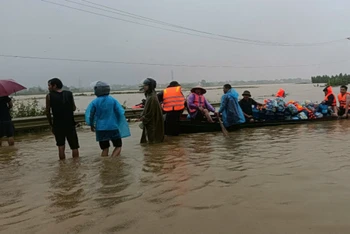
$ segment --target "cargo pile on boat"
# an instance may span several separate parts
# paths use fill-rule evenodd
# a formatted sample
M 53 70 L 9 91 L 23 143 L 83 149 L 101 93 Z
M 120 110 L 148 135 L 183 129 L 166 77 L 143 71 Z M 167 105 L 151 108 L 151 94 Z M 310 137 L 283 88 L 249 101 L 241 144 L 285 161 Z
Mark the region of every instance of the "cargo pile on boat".
M 328 116 L 330 116 L 334 113 L 332 109 L 326 105 L 322 104 L 313 103 L 312 101 L 307 100 L 303 102 L 294 101 L 292 100 L 286 103 L 283 98 L 278 98 L 274 99 L 268 99 L 264 101 L 264 105 L 260 106 L 253 106 L 253 116 L 255 120 L 265 121 L 282 120 L 301 120 L 321 118 Z

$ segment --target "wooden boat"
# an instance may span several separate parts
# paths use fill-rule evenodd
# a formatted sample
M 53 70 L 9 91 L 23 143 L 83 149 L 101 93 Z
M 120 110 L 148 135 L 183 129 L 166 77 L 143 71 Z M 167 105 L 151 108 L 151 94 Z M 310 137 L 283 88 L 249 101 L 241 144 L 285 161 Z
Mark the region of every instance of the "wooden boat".
M 240 124 L 232 126 L 227 129 L 229 131 L 233 131 L 244 128 L 254 128 L 286 125 L 301 124 L 316 123 L 328 121 L 335 121 L 340 119 L 337 117 L 325 117 L 317 119 L 295 120 L 283 120 L 265 121 L 249 123 Z M 183 134 L 190 133 L 213 132 L 221 131 L 221 128 L 219 122 L 212 123 L 201 121 L 195 121 L 186 119 L 187 115 L 182 115 L 180 122 L 180 132 Z

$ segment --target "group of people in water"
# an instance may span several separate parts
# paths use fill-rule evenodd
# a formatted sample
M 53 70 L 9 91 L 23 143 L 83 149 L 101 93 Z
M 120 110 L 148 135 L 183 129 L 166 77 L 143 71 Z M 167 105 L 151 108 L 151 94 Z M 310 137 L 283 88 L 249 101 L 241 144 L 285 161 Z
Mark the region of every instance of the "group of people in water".
M 223 85 L 223 94 L 218 112 L 205 98 L 206 90 L 202 87 L 198 86 L 191 89 L 191 93 L 187 97 L 183 96 L 181 85 L 174 80 L 163 91 L 156 93 L 157 82 L 151 78 L 146 78 L 139 90 L 144 92 L 146 98 L 143 110 L 140 117 L 142 132 L 141 143 L 159 143 L 164 141 L 165 136 L 176 136 L 180 134 L 180 120 L 185 110 L 187 110 L 187 118 L 193 121 L 205 121 L 212 123 L 221 119 L 226 129 L 234 125 L 258 121 L 253 112 L 258 106 L 260 110 L 266 109 L 277 112 L 281 111 L 278 106 L 268 109 L 272 100 L 266 100 L 262 104 L 251 98 L 251 94 L 248 90 L 244 91 L 240 101 L 238 92 L 228 84 Z M 106 83 L 99 81 L 94 84 L 94 93 L 96 97 L 89 105 L 85 113 L 85 122 L 95 134 L 97 140 L 102 151 L 101 156 L 109 156 L 110 141 L 113 145 L 114 149 L 111 155 L 116 156 L 121 154 L 122 139 L 131 135 L 125 115 L 125 110 L 117 100 L 110 95 L 110 86 Z M 56 77 L 48 81 L 49 93 L 46 97 L 46 112 L 48 121 L 55 137 L 60 159 L 65 159 L 65 145 L 67 141 L 74 157 L 79 157 L 79 142 L 74 119 L 74 112 L 76 108 L 72 92 L 63 90 L 63 82 Z M 275 103 L 280 103 L 283 111 L 291 107 L 295 108 L 299 113 L 303 112 L 313 117 L 322 106 L 327 108 L 327 112 L 334 116 L 348 117 L 350 103 L 350 96 L 346 86 L 341 86 L 338 98 L 340 106 L 336 105 L 336 98 L 331 86 L 324 88 L 325 98 L 314 110 L 308 106 L 292 101 L 284 104 L 283 100 L 286 96 L 285 90 L 281 89 L 277 92 Z M 0 146 L 2 137 L 7 137 L 10 146 L 14 144 L 13 136 L 14 131 L 9 110 L 13 107 L 10 97 L 0 97 Z

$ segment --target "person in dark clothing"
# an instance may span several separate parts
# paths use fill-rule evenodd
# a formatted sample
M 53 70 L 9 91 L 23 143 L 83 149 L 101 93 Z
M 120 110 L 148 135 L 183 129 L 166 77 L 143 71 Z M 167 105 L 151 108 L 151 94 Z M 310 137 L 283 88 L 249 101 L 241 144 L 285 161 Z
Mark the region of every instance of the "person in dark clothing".
M 333 111 L 332 116 L 337 116 L 337 111 L 338 113 L 336 98 L 334 94 L 331 86 L 328 86 L 324 88 L 323 91 L 325 93 L 325 97 L 321 104 L 324 104 L 328 106 L 328 108 L 329 108 Z
M 14 145 L 14 129 L 13 124 L 11 119 L 10 110 L 13 106 L 12 99 L 7 96 L 3 96 L 5 97 L 0 97 L 0 148 L 2 145 L 2 139 L 7 136 L 7 140 L 10 147 Z
M 61 160 L 65 159 L 65 141 L 67 140 L 70 147 L 72 151 L 72 156 L 75 158 L 79 157 L 79 144 L 74 118 L 74 112 L 76 108 L 72 92 L 62 90 L 63 84 L 58 78 L 54 78 L 48 81 L 48 88 L 50 92 L 46 97 L 46 111 L 47 117 L 53 133 L 55 137 L 59 152 L 59 157 Z M 53 116 L 53 121 L 51 115 L 51 111 Z
M 246 90 L 247 91 L 244 91 L 242 95 L 244 97 L 239 102 L 241 108 L 244 114 L 246 121 L 246 122 L 250 122 L 254 121 L 253 117 L 253 113 L 252 106 L 261 105 L 263 105 L 257 102 L 253 99 L 252 100 L 250 92 Z
M 143 81 L 143 84 L 140 91 L 144 91 L 146 98 L 146 102 L 140 119 L 143 123 L 139 126 L 143 129 L 141 140 L 140 143 L 160 143 L 164 141 L 164 123 L 162 111 L 155 90 L 157 82 L 152 78 L 148 78 Z
M 166 114 L 165 121 L 165 135 L 170 136 L 178 136 L 180 133 L 180 118 L 185 108 L 185 98 L 181 90 L 180 84 L 176 81 L 172 81 L 166 89 L 158 93 L 157 96 L 159 101 L 162 105 L 162 111 Z

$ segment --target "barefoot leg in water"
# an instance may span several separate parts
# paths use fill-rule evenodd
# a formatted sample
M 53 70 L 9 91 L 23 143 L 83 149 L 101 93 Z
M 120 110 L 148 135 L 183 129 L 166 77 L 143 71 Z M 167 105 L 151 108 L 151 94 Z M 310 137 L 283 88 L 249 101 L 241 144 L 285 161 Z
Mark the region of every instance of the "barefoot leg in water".
M 59 159 L 62 160 L 64 160 L 66 158 L 65 155 L 65 145 L 61 146 L 58 146 L 59 155 Z
M 120 156 L 121 151 L 122 147 L 122 139 L 114 139 L 116 140 L 112 140 L 113 146 L 115 147 L 112 154 L 112 157 L 115 157 Z
M 13 137 L 9 137 L 8 140 L 8 142 L 9 146 L 13 146 L 15 142 L 14 143 L 14 138 Z M 1 144 L 0 143 L 0 145 L 1 145 Z
M 101 156 L 103 157 L 107 157 L 109 153 L 109 148 L 106 148 L 102 150 Z
M 79 156 L 79 150 L 77 149 L 73 149 L 72 152 L 72 157 L 74 158 L 78 158 Z
M 121 147 L 115 147 L 111 156 L 114 157 L 120 156 L 121 151 Z

